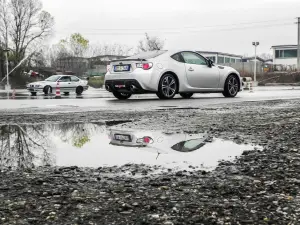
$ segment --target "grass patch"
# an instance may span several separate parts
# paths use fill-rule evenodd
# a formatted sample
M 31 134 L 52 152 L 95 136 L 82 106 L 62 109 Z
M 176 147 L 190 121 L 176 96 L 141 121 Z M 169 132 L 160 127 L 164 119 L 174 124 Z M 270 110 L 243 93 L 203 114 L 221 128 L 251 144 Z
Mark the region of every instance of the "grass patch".
M 90 77 L 89 82 L 88 80 L 88 85 L 94 88 L 102 88 L 102 87 L 104 84 L 104 76 L 101 76 L 97 77 Z

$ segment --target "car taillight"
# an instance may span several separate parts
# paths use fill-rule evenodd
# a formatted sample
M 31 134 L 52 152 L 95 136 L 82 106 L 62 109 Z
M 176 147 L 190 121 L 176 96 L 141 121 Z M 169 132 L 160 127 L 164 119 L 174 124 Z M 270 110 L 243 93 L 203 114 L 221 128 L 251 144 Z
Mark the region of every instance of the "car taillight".
M 138 63 L 140 64 L 136 64 L 137 69 L 138 68 L 141 68 L 145 70 L 148 70 L 152 68 L 153 64 L 151 63 Z
M 150 137 L 147 136 L 143 138 L 143 142 L 149 144 L 149 143 L 152 144 L 153 143 L 153 139 Z

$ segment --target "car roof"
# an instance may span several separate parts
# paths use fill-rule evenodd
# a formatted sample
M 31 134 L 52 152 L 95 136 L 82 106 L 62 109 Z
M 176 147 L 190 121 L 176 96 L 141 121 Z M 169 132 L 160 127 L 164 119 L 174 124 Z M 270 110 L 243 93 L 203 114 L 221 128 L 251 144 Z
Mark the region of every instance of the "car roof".
M 68 75 L 62 74 L 58 74 L 56 75 L 51 75 L 54 76 L 74 76 L 76 75 Z M 77 77 L 78 76 L 76 76 L 76 77 Z
M 193 52 L 198 53 L 194 50 L 188 49 L 170 49 L 172 50 L 168 50 L 168 53 L 171 55 L 181 52 Z

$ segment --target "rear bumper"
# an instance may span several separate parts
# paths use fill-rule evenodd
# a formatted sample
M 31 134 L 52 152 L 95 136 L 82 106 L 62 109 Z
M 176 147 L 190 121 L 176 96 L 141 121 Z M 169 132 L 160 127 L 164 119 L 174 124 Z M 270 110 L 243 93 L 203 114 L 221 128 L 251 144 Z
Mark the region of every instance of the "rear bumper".
M 146 93 L 149 91 L 144 90 L 138 81 L 134 79 L 121 79 L 119 80 L 106 80 L 105 83 L 105 87 L 107 91 L 112 92 L 132 93 L 137 93 L 143 94 L 141 93 Z

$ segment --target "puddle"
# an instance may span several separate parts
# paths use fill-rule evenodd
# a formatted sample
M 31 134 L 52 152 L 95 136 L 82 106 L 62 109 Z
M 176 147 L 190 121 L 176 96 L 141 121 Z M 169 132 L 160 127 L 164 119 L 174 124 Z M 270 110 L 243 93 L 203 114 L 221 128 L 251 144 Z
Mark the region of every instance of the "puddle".
M 110 128 L 102 124 L 98 123 L 82 124 L 84 123 L 65 123 L 61 124 L 20 125 L 16 124 L 0 126 L 0 167 L 25 167 L 49 165 L 54 166 L 75 166 L 84 167 L 121 166 L 129 163 L 136 164 L 157 165 L 165 168 L 180 169 L 189 169 L 190 166 L 202 169 L 210 170 L 215 168 L 220 160 L 230 160 L 240 155 L 245 150 L 253 150 L 255 147 L 251 145 L 239 145 L 232 142 L 210 137 L 206 134 L 167 133 L 159 131 L 139 131 Z

